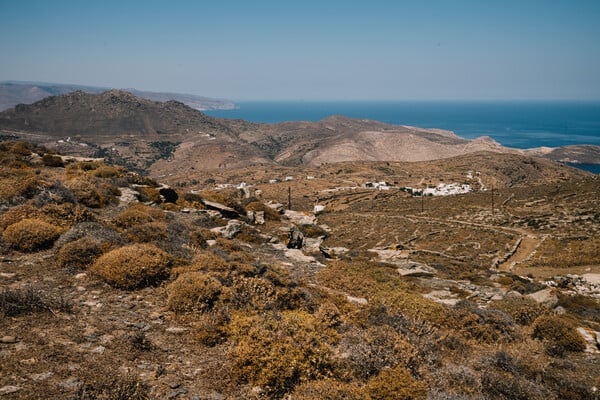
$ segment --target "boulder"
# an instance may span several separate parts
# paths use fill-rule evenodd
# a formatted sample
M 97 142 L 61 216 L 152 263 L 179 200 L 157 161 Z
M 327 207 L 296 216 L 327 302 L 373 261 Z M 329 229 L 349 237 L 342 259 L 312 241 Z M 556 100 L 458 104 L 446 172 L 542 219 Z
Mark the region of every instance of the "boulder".
M 175 204 L 177 202 L 178 198 L 179 197 L 177 193 L 174 189 L 167 187 L 163 187 L 159 189 L 159 193 L 162 201 L 165 203 L 171 203 Z
M 534 300 L 538 303 L 546 307 L 551 308 L 555 307 L 558 303 L 558 298 L 554 292 L 553 288 L 548 288 L 526 295 L 530 298 Z
M 242 231 L 243 227 L 243 223 L 237 220 L 230 220 L 227 225 L 223 230 L 222 232 L 222 236 L 227 239 L 233 239 L 236 235 Z
M 292 224 L 289 231 L 288 237 L 287 248 L 292 249 L 301 249 L 303 246 L 304 237 L 301 231 L 296 225 Z
M 240 214 L 235 210 L 234 209 L 219 203 L 206 200 L 203 200 L 204 205 L 210 210 L 214 210 L 219 212 L 222 215 L 227 218 L 237 218 Z

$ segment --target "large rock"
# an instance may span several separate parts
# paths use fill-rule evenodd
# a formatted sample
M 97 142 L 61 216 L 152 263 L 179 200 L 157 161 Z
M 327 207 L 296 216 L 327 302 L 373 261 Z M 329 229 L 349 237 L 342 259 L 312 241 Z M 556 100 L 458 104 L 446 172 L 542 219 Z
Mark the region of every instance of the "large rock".
M 586 353 L 596 354 L 600 353 L 600 332 L 595 331 L 588 328 L 580 327 L 577 330 L 579 334 L 583 337 L 586 342 Z
M 233 239 L 236 235 L 242 231 L 243 227 L 243 223 L 237 220 L 230 220 L 225 228 L 223 229 L 222 234 L 224 238 L 229 239 Z
M 224 217 L 229 218 L 236 218 L 240 215 L 239 214 L 236 210 L 220 203 L 210 201 L 206 200 L 203 200 L 203 204 L 210 210 L 214 210 L 220 212 Z
M 301 249 L 303 246 L 304 237 L 302 233 L 298 227 L 296 225 L 292 224 L 289 231 L 288 238 L 287 248 L 292 249 Z
M 558 298 L 554 292 L 554 289 L 548 288 L 526 295 L 530 298 L 534 300 L 538 303 L 546 307 L 551 308 L 555 307 L 558 303 Z

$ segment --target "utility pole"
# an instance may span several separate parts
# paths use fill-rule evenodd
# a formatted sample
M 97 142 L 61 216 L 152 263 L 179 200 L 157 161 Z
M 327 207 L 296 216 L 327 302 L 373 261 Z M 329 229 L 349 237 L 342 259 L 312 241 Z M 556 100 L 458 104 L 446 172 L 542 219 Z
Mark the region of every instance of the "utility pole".
M 291 186 L 288 186 L 288 210 L 291 210 L 292 206 L 291 199 Z
M 491 201 L 492 213 L 492 217 L 494 214 L 494 187 L 492 183 L 491 188 Z

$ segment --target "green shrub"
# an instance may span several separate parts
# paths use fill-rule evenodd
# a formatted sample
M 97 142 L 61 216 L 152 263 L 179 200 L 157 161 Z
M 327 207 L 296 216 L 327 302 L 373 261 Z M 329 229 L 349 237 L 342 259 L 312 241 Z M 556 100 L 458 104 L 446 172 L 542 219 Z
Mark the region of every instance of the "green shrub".
M 97 242 L 87 237 L 84 237 L 75 241 L 68 243 L 61 247 L 57 254 L 57 262 L 60 267 L 71 269 L 84 269 L 93 264 L 98 257 L 102 254 L 102 248 Z
M 17 250 L 25 252 L 32 252 L 50 248 L 60 235 L 60 230 L 55 226 L 38 219 L 32 218 L 20 221 L 8 226 L 2 234 L 3 238 L 9 246 Z
M 177 312 L 199 311 L 204 312 L 210 310 L 218 299 L 222 289 L 220 281 L 216 279 L 209 274 L 201 272 L 187 272 L 178 276 L 176 280 L 169 285 L 168 290 L 168 297 L 167 304 L 170 309 Z
M 577 332 L 575 323 L 570 318 L 562 316 L 541 316 L 534 322 L 533 327 L 532 337 L 543 341 L 549 354 L 558 356 L 562 356 L 567 352 L 580 352 L 586 350 L 586 344 L 584 338 Z
M 157 284 L 168 276 L 169 269 L 171 262 L 170 256 L 165 252 L 152 244 L 135 244 L 110 251 L 99 258 L 90 269 L 91 273 L 98 276 L 109 284 L 115 287 L 125 289 L 133 289 Z
M 372 400 L 387 400 L 391 399 L 400 400 L 424 400 L 427 396 L 427 390 L 425 384 L 416 380 L 406 368 L 397 367 L 383 370 L 378 375 L 370 379 L 366 386 L 366 390 Z

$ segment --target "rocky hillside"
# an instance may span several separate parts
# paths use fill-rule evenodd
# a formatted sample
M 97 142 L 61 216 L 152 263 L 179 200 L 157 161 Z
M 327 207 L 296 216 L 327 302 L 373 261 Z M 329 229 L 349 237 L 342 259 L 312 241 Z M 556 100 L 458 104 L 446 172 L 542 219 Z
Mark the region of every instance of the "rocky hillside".
M 120 399 L 411 400 L 596 399 L 600 376 L 600 250 L 599 177 L 565 168 L 550 180 L 543 170 L 553 163 L 520 156 L 485 153 L 421 163 L 351 162 L 322 166 L 218 169 L 194 190 L 168 187 L 120 167 L 96 160 L 77 160 L 25 142 L 0 141 L 0 399 Z M 420 197 L 411 194 L 402 186 L 450 185 L 469 182 L 474 190 L 458 195 Z M 489 184 L 514 177 L 506 172 L 509 164 L 519 164 L 531 180 L 490 190 Z M 365 183 L 389 179 L 378 187 Z M 230 174 L 224 182 L 218 174 Z
M 463 139 L 448 131 L 391 125 L 374 121 L 353 119 L 341 116 L 333 116 L 317 122 L 290 122 L 275 124 L 255 124 L 243 121 L 212 118 L 179 102 L 171 101 L 163 103 L 142 99 L 127 92 L 113 90 L 97 94 L 88 94 L 81 91 L 59 96 L 50 97 L 30 105 L 19 105 L 0 114 L 0 134 L 5 138 L 31 140 L 66 154 L 103 158 L 143 173 L 151 171 L 154 176 L 169 176 L 181 173 L 183 168 L 191 179 L 203 172 L 223 168 L 240 168 L 254 165 L 315 166 L 340 162 L 361 161 L 385 161 L 390 162 L 435 160 L 475 153 L 482 151 L 509 154 L 524 154 L 523 151 L 504 147 L 487 137 L 470 140 Z M 561 150 L 531 153 L 532 154 L 561 160 Z M 591 155 L 596 148 L 592 145 L 586 154 Z

